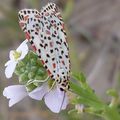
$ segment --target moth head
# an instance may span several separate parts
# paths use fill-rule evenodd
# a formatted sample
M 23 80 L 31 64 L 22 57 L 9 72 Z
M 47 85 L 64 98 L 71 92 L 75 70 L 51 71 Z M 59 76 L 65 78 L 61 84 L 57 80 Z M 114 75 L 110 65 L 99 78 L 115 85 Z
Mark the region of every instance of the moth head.
M 24 32 L 26 30 L 26 26 L 29 18 L 40 17 L 40 15 L 39 11 L 38 11 L 35 9 L 24 9 L 20 10 L 18 14 L 19 22 L 21 28 Z

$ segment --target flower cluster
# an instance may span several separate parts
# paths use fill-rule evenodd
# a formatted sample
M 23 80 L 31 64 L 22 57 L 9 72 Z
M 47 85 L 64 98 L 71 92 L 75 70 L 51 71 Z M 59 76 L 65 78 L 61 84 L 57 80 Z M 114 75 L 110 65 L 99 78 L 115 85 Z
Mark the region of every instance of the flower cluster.
M 37 100 L 41 100 L 44 99 L 45 103 L 50 110 L 56 113 L 58 113 L 62 110 L 66 109 L 66 107 L 68 103 L 68 98 L 65 91 L 61 91 L 59 87 L 56 83 L 56 82 L 47 77 L 47 74 L 39 59 L 36 54 L 30 51 L 27 44 L 28 40 L 24 40 L 19 47 L 15 50 L 10 51 L 9 56 L 10 60 L 5 64 L 5 74 L 7 78 L 11 78 L 14 72 L 19 78 L 19 85 L 15 85 L 9 86 L 4 89 L 3 94 L 8 100 L 9 98 L 9 107 L 10 107 L 17 103 L 27 96 L 28 96 L 33 99 Z

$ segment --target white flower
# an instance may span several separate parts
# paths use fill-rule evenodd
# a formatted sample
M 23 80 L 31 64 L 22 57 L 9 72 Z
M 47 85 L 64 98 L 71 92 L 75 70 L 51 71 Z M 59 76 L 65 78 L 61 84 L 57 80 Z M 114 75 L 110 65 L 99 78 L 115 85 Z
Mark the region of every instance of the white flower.
M 5 70 L 5 74 L 7 78 L 11 78 L 14 71 L 18 62 L 24 58 L 27 54 L 28 52 L 28 48 L 27 44 L 28 40 L 26 40 L 22 42 L 19 47 L 15 50 L 11 50 L 9 54 L 10 61 L 9 59 L 8 63 L 7 61 L 5 65 L 6 66 Z
M 68 102 L 68 98 L 65 92 L 60 90 L 58 86 L 57 85 L 51 90 L 50 91 L 49 87 L 47 83 L 44 83 L 43 86 L 42 86 L 38 88 L 37 88 L 30 93 L 29 94 L 30 97 L 37 100 L 41 100 L 44 96 L 45 105 L 46 104 L 49 109 L 53 112 L 58 113 L 62 110 L 66 109 Z
M 14 86 L 9 86 L 4 89 L 3 94 L 6 98 L 7 97 L 8 100 L 9 98 L 9 107 L 10 107 L 17 103 L 25 97 L 27 96 L 27 92 L 25 86 L 23 85 L 12 85 Z
M 56 85 L 51 91 L 48 85 L 48 83 L 44 83 L 43 85 L 33 90 L 32 92 L 28 93 L 24 85 L 19 85 L 9 86 L 4 89 L 3 94 L 3 95 L 9 99 L 10 99 L 9 102 L 9 107 L 10 107 L 18 102 L 28 95 L 32 98 L 36 100 L 42 100 L 44 97 L 45 103 L 51 111 L 56 112 L 54 113 L 59 113 L 60 111 L 65 109 L 68 103 L 68 99 L 66 93 L 64 91 L 60 91 L 60 90 Z

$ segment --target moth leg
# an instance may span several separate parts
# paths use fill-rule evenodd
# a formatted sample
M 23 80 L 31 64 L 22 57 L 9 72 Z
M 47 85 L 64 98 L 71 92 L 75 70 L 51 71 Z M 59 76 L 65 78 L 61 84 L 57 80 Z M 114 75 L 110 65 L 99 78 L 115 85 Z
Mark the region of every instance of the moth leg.
M 52 85 L 48 92 L 46 93 L 48 93 L 52 90 L 55 85 L 57 81 L 58 80 L 55 80 Z
M 28 81 L 26 85 L 30 85 L 32 83 L 42 83 L 46 82 L 49 78 L 49 76 L 44 80 L 34 80 L 32 79 Z
M 48 94 L 53 88 L 55 85 L 57 81 L 57 78 L 53 83 L 51 87 L 48 92 L 46 92 L 44 96 Z M 60 112 L 64 103 L 65 97 L 65 91 L 63 91 L 64 93 L 62 101 L 60 107 Z
M 44 96 L 48 94 L 53 88 L 55 85 L 57 81 L 58 80 L 55 80 L 50 88 L 45 94 Z

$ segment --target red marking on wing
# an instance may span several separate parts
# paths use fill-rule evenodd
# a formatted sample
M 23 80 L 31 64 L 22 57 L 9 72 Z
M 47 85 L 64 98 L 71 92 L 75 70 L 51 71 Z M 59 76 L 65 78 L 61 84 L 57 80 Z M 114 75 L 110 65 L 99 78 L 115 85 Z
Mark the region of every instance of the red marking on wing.
M 37 49 L 33 44 L 32 47 L 35 51 L 36 53 Z
M 40 16 L 39 15 L 35 15 L 36 18 L 40 18 Z
M 45 62 L 42 60 L 41 61 L 44 66 L 44 64 Z
M 24 17 L 24 20 L 27 21 L 29 16 L 30 15 L 28 15 Z
M 51 76 L 51 73 L 49 69 L 47 71 L 49 76 L 50 74 Z
M 19 22 L 19 24 L 21 28 L 24 27 L 24 23 L 23 22 Z
M 56 28 L 58 26 L 55 24 L 52 25 Z
M 63 18 L 62 17 L 60 14 L 56 16 L 59 18 Z
M 30 40 L 30 35 L 27 31 L 25 34 L 25 38 L 29 40 Z
M 50 47 L 53 47 L 53 42 L 50 42 Z
M 36 31 L 39 32 L 39 29 L 37 28 L 36 27 Z
M 57 13 L 54 11 L 52 11 L 51 15 L 55 15 Z
M 49 14 L 50 13 L 46 13 L 45 16 L 48 16 Z
M 49 35 L 50 35 L 50 31 L 46 30 L 46 34 Z
M 63 65 L 65 65 L 65 63 L 66 62 L 62 61 Z
M 48 24 L 48 22 L 45 22 L 45 24 Z
M 65 25 L 63 24 L 62 23 L 62 28 L 65 29 Z
M 53 64 L 53 68 L 56 68 L 56 64 L 54 62 Z

